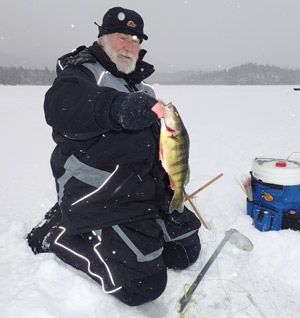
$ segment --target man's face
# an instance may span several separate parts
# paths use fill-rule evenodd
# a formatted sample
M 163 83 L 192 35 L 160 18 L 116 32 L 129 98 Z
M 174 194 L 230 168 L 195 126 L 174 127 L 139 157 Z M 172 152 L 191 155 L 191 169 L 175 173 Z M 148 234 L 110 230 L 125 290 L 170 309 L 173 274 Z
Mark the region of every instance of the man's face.
M 117 69 L 121 72 L 128 74 L 135 70 L 136 63 L 140 47 L 139 39 L 135 36 L 130 35 L 121 33 L 113 33 L 100 37 L 99 42 L 103 49 L 110 58 L 116 65 Z

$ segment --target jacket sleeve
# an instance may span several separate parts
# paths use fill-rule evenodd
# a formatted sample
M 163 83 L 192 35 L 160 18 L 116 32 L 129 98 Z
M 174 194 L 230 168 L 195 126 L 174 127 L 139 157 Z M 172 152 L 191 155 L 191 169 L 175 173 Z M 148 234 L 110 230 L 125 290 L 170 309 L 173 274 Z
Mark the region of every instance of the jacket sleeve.
M 88 139 L 110 130 L 119 130 L 122 128 L 111 120 L 109 114 L 111 105 L 115 99 L 124 96 L 124 99 L 128 94 L 106 87 L 100 87 L 95 83 L 88 70 L 83 69 L 83 67 L 76 67 L 70 66 L 57 77 L 52 86 L 46 93 L 44 103 L 44 107 L 46 122 L 55 130 L 69 138 L 81 140 Z

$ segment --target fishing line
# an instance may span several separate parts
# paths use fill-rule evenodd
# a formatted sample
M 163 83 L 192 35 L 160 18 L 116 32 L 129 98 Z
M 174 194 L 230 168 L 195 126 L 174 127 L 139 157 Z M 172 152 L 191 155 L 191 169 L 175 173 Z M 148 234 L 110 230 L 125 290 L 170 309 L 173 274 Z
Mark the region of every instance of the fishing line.
M 218 257 L 216 260 L 216 266 L 218 278 L 218 280 L 220 283 L 224 293 L 226 297 L 225 298 L 227 301 L 229 305 L 229 311 L 228 315 L 227 316 L 228 318 L 229 316 L 232 310 L 231 301 L 231 299 L 229 293 L 228 294 L 223 283 L 221 279 L 220 273 L 219 270 L 219 266 Z
M 207 279 L 207 282 L 211 281 L 215 281 L 219 283 L 222 290 L 225 296 L 225 302 L 228 306 L 224 307 L 225 313 L 227 310 L 226 318 L 231 318 L 236 317 L 237 314 L 243 312 L 253 305 L 258 312 L 259 313 L 259 317 L 266 318 L 261 310 L 258 305 L 254 301 L 250 292 L 237 283 L 233 281 L 221 278 L 219 259 L 217 257 L 216 262 L 217 278 L 213 279 Z M 233 295 L 237 296 L 239 291 L 231 293 L 230 289 L 225 286 L 224 282 L 227 282 L 237 286 L 240 289 L 245 292 L 248 301 L 246 303 L 242 308 L 234 308 L 233 303 L 232 297 Z M 205 245 L 205 255 L 207 254 L 207 250 L 214 249 L 214 246 L 211 244 L 216 242 L 216 230 L 206 231 L 203 233 L 200 232 L 201 236 L 202 246 Z M 189 306 L 180 316 L 180 318 L 185 318 L 186 313 L 193 307 L 198 303 L 193 299 L 191 304 Z M 210 235 L 210 240 L 203 242 L 202 237 L 204 233 Z M 184 294 L 186 298 L 186 292 L 188 284 L 184 284 Z M 204 258 L 202 256 L 201 261 L 203 262 Z M 203 252 L 203 249 L 200 250 Z
M 178 314 L 180 314 L 180 318 L 185 318 L 185 314 L 193 307 L 197 304 L 196 300 L 194 299 L 192 299 L 190 300 L 191 304 L 184 310 L 184 312 Z M 189 290 L 190 286 L 190 285 L 186 283 L 184 286 L 184 295 L 186 299 L 187 297 L 187 291 Z
M 211 233 L 213 236 L 212 240 L 211 240 L 204 242 L 202 231 L 199 231 L 198 233 L 200 241 L 202 246 L 200 252 L 198 260 L 199 266 L 194 266 L 196 265 L 195 263 L 193 267 L 196 269 L 192 270 L 197 272 L 199 271 L 199 267 L 201 268 L 203 267 L 204 257 L 203 258 L 204 250 L 203 245 L 207 245 L 205 249 L 206 253 L 208 248 L 209 249 L 214 249 L 214 246 L 209 245 L 216 242 L 216 232 L 214 231 L 205 231 L 205 233 L 208 233 L 211 237 Z M 194 298 L 190 300 L 190 303 L 185 310 L 181 313 L 179 313 L 179 317 L 181 318 L 185 318 L 186 313 L 197 304 L 196 299 L 194 299 Z M 187 299 L 187 291 L 189 290 L 190 286 L 187 282 L 184 285 L 184 295 Z M 177 302 L 178 304 L 179 300 L 179 298 Z
M 227 279 L 222 279 L 220 275 L 219 269 L 218 260 L 216 260 L 217 271 L 218 277 L 218 281 L 219 281 L 221 285 L 229 305 L 229 312 L 227 316 L 225 317 L 229 318 L 233 318 L 237 314 L 244 311 L 248 308 L 251 307 L 251 303 L 253 305 L 258 312 L 262 318 L 266 318 L 266 317 L 258 305 L 254 300 L 250 291 L 245 288 L 239 284 L 231 280 Z M 246 296 L 249 302 L 249 305 L 234 312 L 232 312 L 232 301 L 231 297 L 230 292 L 228 292 L 223 283 L 223 282 L 227 282 L 232 284 L 236 286 L 240 289 L 245 292 L 247 296 Z
M 292 155 L 297 153 L 300 154 L 300 152 L 298 151 L 294 151 L 296 152 L 293 152 L 289 155 L 285 161 L 287 162 Z
M 247 294 L 247 297 L 250 302 L 249 306 L 245 307 L 245 308 L 238 311 L 234 313 L 231 317 L 235 316 L 237 313 L 243 311 L 251 306 L 251 303 L 254 306 L 259 313 L 262 318 L 267 318 L 262 311 L 258 305 L 254 300 L 251 293 L 246 289 L 239 284 L 233 281 L 225 279 L 221 279 L 224 281 L 226 281 L 230 283 L 235 285 L 242 290 Z

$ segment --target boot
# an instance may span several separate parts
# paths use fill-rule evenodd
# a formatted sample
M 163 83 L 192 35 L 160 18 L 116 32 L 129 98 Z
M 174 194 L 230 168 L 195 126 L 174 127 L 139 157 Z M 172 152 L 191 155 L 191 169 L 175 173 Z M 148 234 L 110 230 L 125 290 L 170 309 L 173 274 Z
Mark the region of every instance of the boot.
M 52 209 L 46 213 L 44 219 L 34 228 L 32 230 L 26 237 L 28 244 L 31 248 L 34 254 L 49 252 L 49 247 L 46 241 L 47 237 L 51 234 L 52 231 L 62 224 L 62 216 L 60 208 L 57 202 Z

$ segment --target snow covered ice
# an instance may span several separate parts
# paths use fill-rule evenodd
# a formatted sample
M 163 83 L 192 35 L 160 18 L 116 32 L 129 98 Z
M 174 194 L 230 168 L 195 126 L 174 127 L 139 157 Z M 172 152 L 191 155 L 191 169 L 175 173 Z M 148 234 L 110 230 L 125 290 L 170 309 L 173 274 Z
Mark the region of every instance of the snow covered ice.
M 249 238 L 255 247 L 251 252 L 243 251 L 231 244 L 226 244 L 216 260 L 208 271 L 193 295 L 197 303 L 185 313 L 185 318 L 214 318 L 235 317 L 272 318 L 299 317 L 300 307 L 300 233 L 291 230 L 260 232 L 253 227 L 251 218 L 246 215 L 246 197 L 236 180 L 250 171 L 253 158 L 263 156 L 286 157 L 294 151 L 300 151 L 300 93 L 289 86 L 163 86 L 155 85 L 157 96 L 168 102 L 172 102 L 178 109 L 189 133 L 191 143 L 190 150 L 191 179 L 186 191 L 190 194 L 222 172 L 224 176 L 199 193 L 194 201 L 201 215 L 209 226 L 209 230 L 201 227 L 202 253 L 196 264 L 184 271 L 178 272 L 170 270 L 167 288 L 162 296 L 154 302 L 138 307 L 129 307 L 121 303 L 112 296 L 104 294 L 99 286 L 87 276 L 63 263 L 52 254 L 33 255 L 25 240 L 26 234 L 39 222 L 45 213 L 56 201 L 55 187 L 49 163 L 54 144 L 51 138 L 51 129 L 45 123 L 43 112 L 43 98 L 48 87 L 16 86 L 0 86 L 1 142 L 1 190 L 0 195 L 2 206 L 0 214 L 0 317 L 7 318 L 69 318 L 123 317 L 138 318 L 179 318 L 177 303 L 183 294 L 185 284 L 191 284 L 223 238 L 225 231 L 233 227 Z M 299 159 L 300 155 L 296 153 L 292 159 Z

